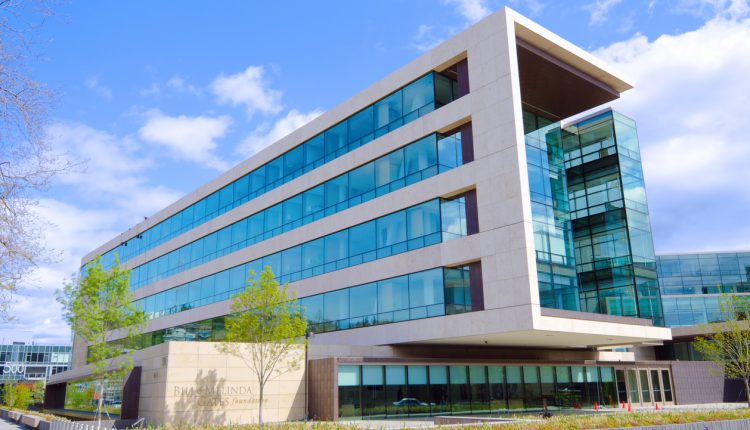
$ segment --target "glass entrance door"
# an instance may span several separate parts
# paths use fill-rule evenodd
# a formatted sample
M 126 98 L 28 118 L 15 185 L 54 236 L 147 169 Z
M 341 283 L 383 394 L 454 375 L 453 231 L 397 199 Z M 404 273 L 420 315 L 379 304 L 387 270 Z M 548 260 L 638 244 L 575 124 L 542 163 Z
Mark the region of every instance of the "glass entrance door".
M 673 404 L 674 402 L 669 369 L 653 368 L 617 368 L 616 373 L 617 390 L 619 399 L 634 406 L 648 406 L 656 403 L 663 404 Z

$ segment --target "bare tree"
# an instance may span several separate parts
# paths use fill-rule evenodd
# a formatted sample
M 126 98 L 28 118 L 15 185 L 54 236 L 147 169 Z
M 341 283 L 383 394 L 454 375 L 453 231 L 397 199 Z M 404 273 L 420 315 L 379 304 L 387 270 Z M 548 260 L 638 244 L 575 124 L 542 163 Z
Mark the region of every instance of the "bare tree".
M 36 29 L 49 15 L 49 10 L 44 2 L 3 0 L 0 3 L 0 320 L 6 320 L 10 317 L 9 308 L 14 293 L 18 292 L 22 282 L 37 265 L 47 259 L 50 255 L 41 242 L 41 224 L 34 212 L 34 207 L 37 203 L 35 196 L 48 185 L 51 177 L 70 166 L 50 146 L 44 135 L 53 94 L 45 85 L 35 80 L 29 72 L 28 60 L 33 57 L 32 38 Z

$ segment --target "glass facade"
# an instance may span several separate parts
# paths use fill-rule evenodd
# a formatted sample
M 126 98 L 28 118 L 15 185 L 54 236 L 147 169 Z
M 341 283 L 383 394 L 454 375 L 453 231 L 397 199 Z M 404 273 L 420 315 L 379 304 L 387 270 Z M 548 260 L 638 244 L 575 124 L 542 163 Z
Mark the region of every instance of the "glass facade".
M 260 273 L 263 267 L 269 266 L 280 283 L 292 282 L 357 265 L 461 237 L 467 235 L 465 197 L 449 199 L 435 199 L 328 235 L 249 262 L 140 299 L 135 302 L 150 318 L 156 318 L 212 303 L 229 299 L 231 295 L 245 288 L 249 271 Z
M 71 356 L 71 346 L 57 346 L 29 345 L 22 343 L 16 343 L 11 345 L 0 345 L 0 382 L 7 381 L 41 380 L 45 380 L 50 376 L 68 370 Z
M 132 269 L 130 281 L 131 289 L 137 289 L 156 281 L 231 253 L 328 216 L 452 169 L 462 164 L 461 136 L 459 132 L 450 135 L 432 134 L 301 193 L 294 196 Z
M 555 123 L 543 117 L 524 110 L 523 116 L 534 235 L 539 288 L 541 305 L 545 307 L 580 311 L 579 300 L 580 294 L 576 269 L 572 230 L 568 201 L 568 191 L 562 143 L 562 132 L 559 123 Z
M 309 328 L 317 333 L 397 322 L 471 311 L 470 276 L 468 266 L 457 268 L 438 268 L 306 297 L 299 300 L 306 314 Z
M 449 77 L 431 72 L 396 91 L 258 168 L 139 234 L 128 238 L 119 245 L 102 255 L 102 263 L 106 269 L 113 264 L 116 255 L 124 262 L 226 212 L 290 181 L 381 136 L 427 114 L 440 107 L 451 102 L 458 97 L 457 83 Z
M 540 295 L 542 306 L 580 311 L 651 319 L 657 325 L 663 325 L 661 302 L 656 276 L 656 266 L 635 122 L 617 113 L 608 111 L 564 127 L 531 112 L 523 112 Z
M 704 253 L 657 256 L 657 272 L 664 310 L 665 322 L 669 327 L 687 326 L 717 322 L 725 319 L 721 310 L 722 294 L 750 294 L 750 252 L 724 252 L 720 253 Z
M 622 115 L 609 111 L 566 127 L 563 131 L 563 142 L 568 183 L 568 192 L 581 296 L 581 311 L 652 319 L 656 325 L 664 325 L 656 273 L 655 257 L 635 123 Z
M 614 368 L 602 366 L 571 366 L 431 365 L 351 364 L 338 364 L 338 378 L 339 418 L 393 418 L 435 415 L 457 415 L 531 411 L 541 410 L 546 402 L 550 410 L 592 408 L 595 402 L 602 406 L 618 407 L 619 400 Z
M 451 268 L 436 268 L 324 293 L 299 299 L 308 321 L 308 325 L 312 332 L 318 333 L 405 321 L 466 312 L 471 311 L 471 297 L 470 293 L 471 277 L 468 266 Z M 128 349 L 140 349 L 170 341 L 220 341 L 225 339 L 224 316 L 190 323 L 138 335 L 133 344 L 128 345 Z

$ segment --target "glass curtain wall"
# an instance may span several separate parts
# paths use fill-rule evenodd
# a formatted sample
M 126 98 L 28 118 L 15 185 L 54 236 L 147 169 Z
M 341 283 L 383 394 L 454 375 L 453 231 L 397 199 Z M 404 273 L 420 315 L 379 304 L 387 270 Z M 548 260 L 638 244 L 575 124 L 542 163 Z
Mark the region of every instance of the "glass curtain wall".
M 594 404 L 617 406 L 619 401 L 614 380 L 614 368 L 602 366 L 575 367 L 565 366 L 497 366 L 475 365 L 359 365 L 341 364 L 339 368 L 339 418 L 399 418 L 430 415 L 455 415 L 482 414 L 523 410 L 528 411 L 540 410 L 546 401 L 550 409 L 593 408 Z M 580 383 L 571 384 L 570 374 L 580 377 Z
M 457 132 L 450 135 L 432 134 L 299 194 L 285 200 L 154 259 L 131 270 L 130 289 L 138 289 L 156 281 L 216 259 L 373 199 L 462 165 L 461 134 Z
M 471 281 L 469 266 L 448 268 L 437 268 L 298 299 L 308 321 L 308 326 L 312 332 L 318 333 L 461 313 L 471 311 L 470 293 Z M 225 338 L 224 317 L 214 318 L 141 334 L 130 345 L 123 345 L 127 350 L 137 350 L 172 340 L 179 341 L 220 341 Z M 468 301 L 453 303 L 454 297 L 469 297 Z M 457 294 L 458 288 L 465 289 L 465 293 Z M 114 341 L 115 344 L 122 345 L 120 341 Z M 460 287 L 457 280 L 461 280 Z
M 148 318 L 156 318 L 228 299 L 234 294 L 244 289 L 247 283 L 248 274 L 252 271 L 257 275 L 268 265 L 280 283 L 292 282 L 357 265 L 465 236 L 467 232 L 465 228 L 466 222 L 465 197 L 459 196 L 451 199 L 435 199 L 296 246 L 164 291 L 135 301 L 136 305 L 143 309 Z M 461 294 L 465 291 L 458 288 L 455 297 L 447 302 L 456 305 L 458 310 L 467 305 L 467 296 Z M 426 304 L 422 310 L 415 309 L 414 312 L 428 312 Z
M 655 261 L 646 197 L 635 125 L 633 121 L 619 114 L 609 111 L 565 127 L 563 131 L 563 143 L 568 192 L 579 283 L 581 291 L 580 305 L 581 311 L 652 319 L 656 325 L 664 325 L 660 296 L 657 284 Z
M 541 305 L 546 307 L 570 310 L 579 310 L 579 290 L 573 244 L 572 227 L 569 212 L 568 196 L 560 124 L 525 110 L 523 116 L 525 139 L 535 245 L 538 281 Z
M 696 325 L 722 321 L 726 319 L 721 310 L 722 294 L 750 295 L 750 252 L 724 252 L 720 253 L 706 253 L 671 255 L 657 255 L 657 272 L 664 310 L 666 325 L 671 327 Z

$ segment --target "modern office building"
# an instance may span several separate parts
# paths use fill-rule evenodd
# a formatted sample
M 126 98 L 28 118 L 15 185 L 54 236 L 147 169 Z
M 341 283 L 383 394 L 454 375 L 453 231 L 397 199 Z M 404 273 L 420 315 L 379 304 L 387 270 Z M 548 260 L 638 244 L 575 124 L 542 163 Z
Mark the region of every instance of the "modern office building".
M 0 383 L 14 381 L 29 381 L 46 380 L 51 376 L 65 371 L 69 369 L 71 354 L 71 346 L 36 345 L 32 343 L 20 342 L 13 342 L 12 344 L 0 345 Z
M 218 357 L 209 342 L 221 340 L 232 294 L 244 289 L 248 272 L 270 266 L 281 282 L 287 282 L 303 305 L 312 332 L 305 371 L 278 385 L 268 404 L 274 420 L 299 419 L 306 415 L 326 419 L 486 413 L 523 409 L 588 407 L 712 401 L 691 391 L 695 368 L 655 359 L 654 347 L 672 338 L 664 323 L 635 122 L 603 107 L 632 86 L 591 55 L 505 7 L 462 32 L 87 255 L 84 265 L 100 254 L 106 267 L 118 256 L 132 270 L 131 289 L 150 319 L 133 356 L 138 367 L 126 382 L 122 408 L 159 423 L 184 419 L 243 422 L 255 419 L 250 391 L 229 358 Z M 72 371 L 56 376 L 48 401 L 68 383 L 86 377 L 86 345 L 75 341 Z
M 657 256 L 657 270 L 666 324 L 673 329 L 673 340 L 656 349 L 657 357 L 672 360 L 697 361 L 702 358 L 692 345 L 695 336 L 707 334 L 707 324 L 725 321 L 727 316 L 722 306 L 728 295 L 750 296 L 750 252 L 719 252 L 717 253 L 704 253 L 661 255 Z

